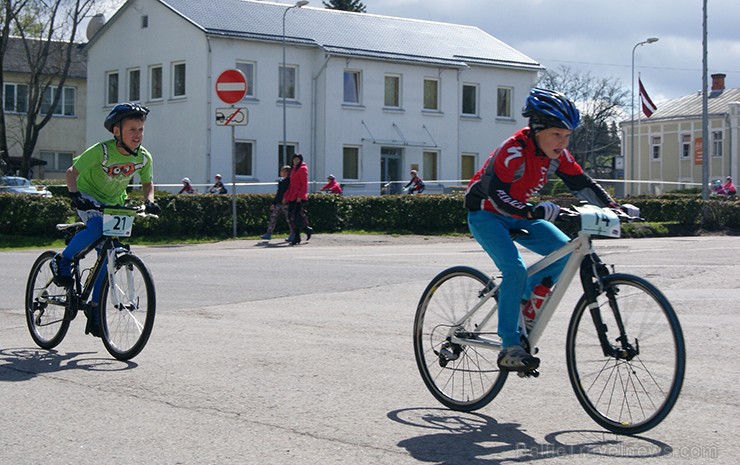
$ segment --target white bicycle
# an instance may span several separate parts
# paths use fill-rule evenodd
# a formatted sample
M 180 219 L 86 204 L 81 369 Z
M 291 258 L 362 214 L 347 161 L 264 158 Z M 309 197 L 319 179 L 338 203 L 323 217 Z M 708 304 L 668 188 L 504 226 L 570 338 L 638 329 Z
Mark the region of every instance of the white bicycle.
M 523 348 L 536 354 L 536 345 L 574 277 L 579 274 L 583 292 L 571 316 L 566 336 L 566 360 L 569 379 L 579 402 L 591 418 L 604 428 L 619 434 L 637 434 L 655 427 L 669 414 L 679 396 L 685 372 L 685 344 L 679 321 L 670 303 L 662 293 L 645 279 L 633 275 L 611 272 L 595 253 L 592 237 L 620 237 L 620 219 L 630 219 L 620 212 L 588 205 L 561 210 L 560 219 L 580 218 L 581 228 L 576 237 L 561 248 L 527 267 L 530 276 L 563 257 L 570 256 L 552 293 L 537 313 L 534 325 L 528 334 L 522 316 L 520 320 Z M 419 302 L 414 323 L 414 347 L 416 362 L 424 382 L 436 399 L 453 410 L 470 411 L 480 409 L 492 401 L 501 390 L 510 372 L 498 369 L 497 356 L 502 346 L 497 331 L 497 302 L 499 279 L 467 266 L 456 266 L 440 272 L 427 286 Z M 517 373 L 524 377 L 537 377 L 539 372 L 533 370 Z

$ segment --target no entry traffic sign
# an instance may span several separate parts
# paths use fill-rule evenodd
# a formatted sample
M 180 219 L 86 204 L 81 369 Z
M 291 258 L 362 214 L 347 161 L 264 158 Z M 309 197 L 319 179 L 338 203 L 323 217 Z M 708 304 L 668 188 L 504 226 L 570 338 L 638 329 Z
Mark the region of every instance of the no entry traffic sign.
M 218 97 L 226 104 L 235 104 L 243 99 L 247 91 L 247 83 L 244 75 L 239 69 L 227 69 L 220 74 L 216 81 L 216 92 Z

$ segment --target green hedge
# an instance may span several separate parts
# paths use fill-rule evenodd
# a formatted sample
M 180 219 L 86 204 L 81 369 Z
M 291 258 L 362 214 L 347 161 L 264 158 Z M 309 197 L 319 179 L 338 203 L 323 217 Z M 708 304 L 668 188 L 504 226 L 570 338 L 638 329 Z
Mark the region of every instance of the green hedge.
M 466 215 L 461 194 L 443 195 L 340 196 L 312 193 L 306 206 L 311 225 L 318 232 L 335 232 L 345 230 L 358 230 L 423 234 L 462 233 L 467 232 Z M 232 195 L 176 195 L 157 192 L 157 201 L 164 211 L 159 219 L 139 219 L 135 228 L 134 235 L 167 238 L 232 237 Z M 704 230 L 740 230 L 740 202 L 713 200 L 704 201 L 694 195 L 669 199 L 655 198 L 635 198 L 628 200 L 640 208 L 643 216 L 648 222 L 678 225 L 681 231 Z M 46 237 L 50 238 L 59 237 L 54 225 L 75 219 L 75 213 L 66 195 L 48 198 L 0 193 L 0 234 Z M 237 224 L 237 236 L 252 236 L 264 233 L 269 217 L 269 209 L 273 196 L 269 194 L 238 194 L 236 198 Z M 655 228 L 642 226 L 624 229 L 629 234 L 633 231 L 634 236 L 675 234 L 676 227 Z M 569 206 L 577 202 L 571 197 L 548 198 L 563 206 Z M 287 232 L 287 226 L 282 220 L 274 231 L 279 234 Z M 132 203 L 141 203 L 141 192 L 132 192 Z

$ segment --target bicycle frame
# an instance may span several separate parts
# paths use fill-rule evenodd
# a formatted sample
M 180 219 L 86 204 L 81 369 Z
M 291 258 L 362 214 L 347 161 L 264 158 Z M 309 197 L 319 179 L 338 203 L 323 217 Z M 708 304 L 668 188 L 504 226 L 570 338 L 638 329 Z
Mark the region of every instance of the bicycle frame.
M 540 338 L 576 274 L 578 273 L 585 258 L 594 252 L 590 234 L 580 231 L 576 237 L 559 249 L 549 254 L 531 265 L 527 269 L 527 275 L 531 276 L 564 257 L 569 256 L 551 296 L 547 299 L 537 313 L 534 325 L 528 336 L 530 346 L 534 347 Z M 463 345 L 468 345 L 493 349 L 501 349 L 501 342 L 481 337 L 477 335 L 473 338 L 463 337 L 455 334 L 455 326 L 450 329 L 450 342 Z M 456 323 L 460 326 L 471 317 L 495 295 L 498 285 L 489 288 L 481 300 L 472 308 Z M 499 307 L 495 304 L 478 326 L 478 332 L 483 329 Z

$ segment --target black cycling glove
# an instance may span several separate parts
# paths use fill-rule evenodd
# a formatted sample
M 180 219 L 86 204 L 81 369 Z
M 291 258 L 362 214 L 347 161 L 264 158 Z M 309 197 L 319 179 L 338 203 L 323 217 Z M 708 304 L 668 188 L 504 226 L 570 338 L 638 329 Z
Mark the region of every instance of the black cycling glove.
M 145 212 L 151 214 L 157 215 L 161 214 L 161 207 L 157 204 L 148 200 L 146 200 L 144 206 L 145 204 Z
M 89 210 L 94 210 L 98 208 L 93 202 L 87 199 L 83 198 L 80 192 L 69 192 L 69 196 L 71 199 L 73 206 L 78 210 L 86 211 Z

